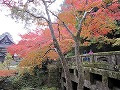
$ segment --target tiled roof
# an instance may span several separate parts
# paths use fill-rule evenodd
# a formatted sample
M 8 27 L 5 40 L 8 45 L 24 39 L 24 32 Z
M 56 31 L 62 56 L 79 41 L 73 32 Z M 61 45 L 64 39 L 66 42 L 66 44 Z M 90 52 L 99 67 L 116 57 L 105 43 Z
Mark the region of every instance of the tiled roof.
M 6 32 L 1 35 L 0 36 L 0 40 L 2 40 L 5 36 L 9 36 L 7 37 L 14 43 L 13 39 L 10 33 Z
M 12 36 L 11 37 L 10 33 L 6 32 L 1 35 L 0 36 L 0 48 L 5 48 L 12 44 L 13 43 L 14 43 Z M 6 43 L 7 42 L 8 40 L 10 44 L 6 44 Z M 7 40 L 6 42 L 6 38 Z
M 4 53 L 0 53 L 0 56 L 5 56 L 5 54 Z
M 0 44 L 0 48 L 5 48 L 9 46 L 10 45 Z

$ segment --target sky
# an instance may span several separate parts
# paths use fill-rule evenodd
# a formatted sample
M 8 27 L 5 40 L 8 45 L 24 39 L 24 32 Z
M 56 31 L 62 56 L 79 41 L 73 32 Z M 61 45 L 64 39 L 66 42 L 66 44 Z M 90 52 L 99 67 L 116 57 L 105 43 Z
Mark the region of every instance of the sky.
M 20 38 L 19 34 L 24 34 L 28 32 L 26 31 L 28 30 L 24 29 L 24 24 L 20 23 L 16 23 L 15 20 L 14 20 L 11 18 L 7 16 L 5 16 L 11 12 L 5 10 L 8 10 L 3 7 L 0 7 L 0 35 L 6 32 L 9 32 L 12 36 L 15 43 L 16 43 L 20 40 L 22 39 Z M 58 6 L 60 6 L 60 2 L 64 0 L 59 1 L 61 0 L 57 0 L 54 6 L 53 5 L 53 9 L 55 9 L 55 7 L 57 8 L 61 8 Z
M 6 32 L 8 32 L 12 35 L 14 42 L 18 43 L 17 42 L 21 39 L 19 36 L 19 34 L 23 34 L 27 32 L 28 31 L 24 29 L 24 25 L 19 23 L 16 23 L 15 20 L 14 20 L 11 18 L 5 15 L 7 14 L 4 12 L 0 12 L 0 35 Z

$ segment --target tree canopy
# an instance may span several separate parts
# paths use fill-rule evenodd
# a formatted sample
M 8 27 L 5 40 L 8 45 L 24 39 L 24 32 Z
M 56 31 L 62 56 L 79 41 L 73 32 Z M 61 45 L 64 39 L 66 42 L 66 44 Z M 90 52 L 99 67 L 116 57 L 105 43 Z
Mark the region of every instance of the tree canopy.
M 100 37 L 106 37 L 105 35 L 109 32 L 116 29 L 115 21 L 119 21 L 120 20 L 120 16 L 119 7 L 120 7 L 119 0 L 65 0 L 64 3 L 61 8 L 62 10 L 57 14 L 54 12 L 50 10 L 49 6 L 53 4 L 55 0 L 29 0 L 25 3 L 22 2 L 22 1 L 16 4 L 14 1 L 10 0 L 3 0 L 3 2 L 2 3 L 7 5 L 11 9 L 11 13 L 12 17 L 17 19 L 18 20 L 22 19 L 26 21 L 26 24 L 36 24 L 39 28 L 34 32 L 31 32 L 27 34 L 23 35 L 21 35 L 22 39 L 17 45 L 12 46 L 8 49 L 10 52 L 20 54 L 25 59 L 21 62 L 25 62 L 22 65 L 27 62 L 27 64 L 24 65 L 34 65 L 36 64 L 35 60 L 39 62 L 42 61 L 41 59 L 41 55 L 43 60 L 44 55 L 49 58 L 54 59 L 58 58 L 58 54 L 59 55 L 61 62 L 62 65 L 66 76 L 67 90 L 71 90 L 71 87 L 69 87 L 71 83 L 69 79 L 69 71 L 66 60 L 65 61 L 64 53 L 68 52 L 73 47 L 75 47 L 75 57 L 77 62 L 78 68 L 77 68 L 81 73 L 78 72 L 79 76 L 78 78 L 79 78 L 80 83 L 78 84 L 78 88 L 80 87 L 81 90 L 82 90 L 83 86 L 82 83 L 83 85 L 82 77 L 83 79 L 82 70 L 82 64 L 77 61 L 79 61 L 79 57 L 80 51 L 79 53 L 79 48 L 81 44 L 88 44 L 91 40 L 92 39 L 97 39 Z M 57 18 L 56 21 L 52 22 L 51 18 L 51 14 Z M 44 7 L 43 11 L 40 7 Z M 16 49 L 14 51 L 12 47 Z M 30 64 L 29 62 L 28 64 L 29 60 L 31 60 Z M 40 26 L 41 26 L 43 27 L 41 29 Z M 37 8 L 34 7 L 36 6 Z M 34 51 L 37 50 L 39 51 Z

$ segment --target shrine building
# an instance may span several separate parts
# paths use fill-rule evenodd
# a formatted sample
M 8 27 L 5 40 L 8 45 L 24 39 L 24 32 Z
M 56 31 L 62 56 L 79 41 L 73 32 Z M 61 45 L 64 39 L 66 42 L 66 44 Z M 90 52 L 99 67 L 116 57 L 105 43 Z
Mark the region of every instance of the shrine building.
M 1 35 L 0 36 L 0 62 L 4 62 L 5 57 L 7 52 L 7 47 L 13 44 L 14 44 L 14 42 L 12 36 L 11 37 L 10 33 L 6 32 Z

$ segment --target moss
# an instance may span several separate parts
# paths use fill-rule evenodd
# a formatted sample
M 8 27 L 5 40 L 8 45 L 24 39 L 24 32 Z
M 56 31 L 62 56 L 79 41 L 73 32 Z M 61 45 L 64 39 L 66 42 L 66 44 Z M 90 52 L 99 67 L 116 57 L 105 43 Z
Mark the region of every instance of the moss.
M 108 84 L 108 71 L 103 71 L 102 74 L 102 84 L 103 82 L 106 87 Z
M 90 67 L 84 67 L 84 71 L 87 72 L 98 74 L 103 76 L 103 81 L 104 81 L 109 77 L 113 78 L 118 79 L 120 80 L 120 72 L 113 71 L 109 70 L 101 69 Z
M 113 66 L 109 64 L 102 62 L 97 62 L 91 63 L 87 62 L 83 62 L 83 66 L 85 67 L 89 67 L 102 69 L 111 70 L 113 69 Z
M 53 64 L 49 65 L 48 66 L 48 72 L 49 70 L 48 75 L 48 83 L 51 88 L 51 86 L 58 87 L 59 87 L 59 82 L 60 78 L 59 74 L 60 76 L 59 71 L 59 70 L 57 66 Z
M 108 73 L 109 77 L 113 78 L 118 79 L 120 80 L 120 72 L 110 71 Z
M 120 72 L 118 75 L 117 73 L 117 77 L 120 81 Z
M 112 51 L 108 52 L 98 52 L 93 54 L 96 55 L 109 55 L 107 54 L 111 55 L 116 54 L 120 54 L 120 51 Z
M 53 71 L 59 68 L 55 65 L 51 64 L 52 65 L 48 65 L 49 72 L 55 72 Z
M 90 81 L 90 75 L 89 70 L 84 70 L 84 77 L 85 75 L 84 79 Z
M 74 63 L 69 63 L 68 67 L 69 65 L 69 68 L 73 69 L 77 67 L 78 66 Z

